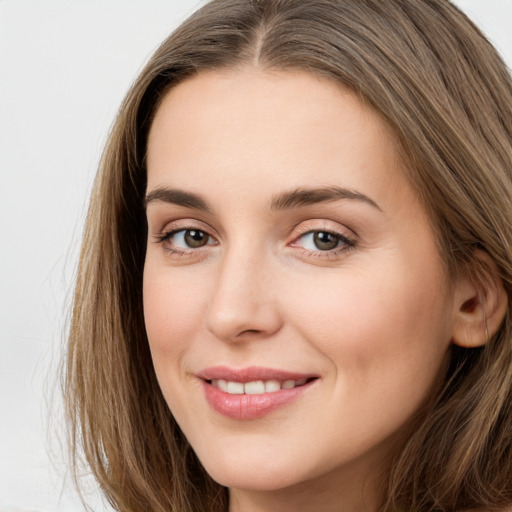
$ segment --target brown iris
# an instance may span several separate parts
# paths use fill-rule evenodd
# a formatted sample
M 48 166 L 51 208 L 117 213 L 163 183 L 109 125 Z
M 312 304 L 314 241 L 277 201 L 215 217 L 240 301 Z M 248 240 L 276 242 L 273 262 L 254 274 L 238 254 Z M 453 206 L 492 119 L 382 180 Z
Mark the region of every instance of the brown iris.
M 192 248 L 199 248 L 203 246 L 207 245 L 209 237 L 208 234 L 200 230 L 186 230 L 184 235 L 184 239 L 187 245 Z
M 337 247 L 339 243 L 339 237 L 332 233 L 319 231 L 314 233 L 313 241 L 316 247 L 320 250 L 326 251 L 331 250 Z

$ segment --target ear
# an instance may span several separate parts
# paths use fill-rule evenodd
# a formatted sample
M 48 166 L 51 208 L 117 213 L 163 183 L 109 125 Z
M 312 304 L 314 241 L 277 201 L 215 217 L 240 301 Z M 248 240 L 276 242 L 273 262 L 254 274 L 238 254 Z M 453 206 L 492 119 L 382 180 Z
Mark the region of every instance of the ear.
M 471 266 L 475 270 L 460 278 L 456 285 L 455 302 L 456 311 L 452 341 L 455 345 L 467 348 L 473 348 L 485 345 L 499 329 L 508 307 L 508 298 L 496 265 L 487 253 L 481 250 L 475 250 L 475 264 Z

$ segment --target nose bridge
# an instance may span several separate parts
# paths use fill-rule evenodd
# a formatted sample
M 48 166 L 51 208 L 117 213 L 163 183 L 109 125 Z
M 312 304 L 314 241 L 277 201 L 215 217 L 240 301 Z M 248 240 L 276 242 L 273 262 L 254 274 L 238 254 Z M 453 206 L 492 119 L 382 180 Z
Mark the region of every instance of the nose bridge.
M 216 288 L 211 298 L 206 319 L 206 327 L 219 338 L 228 341 L 237 341 L 253 335 L 267 336 L 279 329 L 280 321 L 276 305 L 273 299 L 274 294 L 270 280 L 271 272 L 269 257 L 265 255 L 263 250 L 258 250 L 250 240 L 239 240 L 237 243 L 226 249 L 219 264 Z

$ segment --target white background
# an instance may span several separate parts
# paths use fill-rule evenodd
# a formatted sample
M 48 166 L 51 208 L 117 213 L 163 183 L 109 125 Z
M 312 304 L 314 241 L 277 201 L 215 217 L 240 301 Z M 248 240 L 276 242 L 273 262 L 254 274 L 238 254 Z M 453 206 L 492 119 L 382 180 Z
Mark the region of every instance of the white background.
M 71 292 L 87 198 L 103 144 L 119 104 L 138 71 L 161 40 L 196 8 L 201 0 L 0 0 L 0 512 L 72 512 L 85 510 L 71 486 L 60 444 L 63 438 L 58 389 L 57 367 L 64 343 Z M 457 2 L 484 31 L 512 67 L 512 0 L 458 0 Z M 107 510 L 92 485 L 86 500 L 96 512 Z

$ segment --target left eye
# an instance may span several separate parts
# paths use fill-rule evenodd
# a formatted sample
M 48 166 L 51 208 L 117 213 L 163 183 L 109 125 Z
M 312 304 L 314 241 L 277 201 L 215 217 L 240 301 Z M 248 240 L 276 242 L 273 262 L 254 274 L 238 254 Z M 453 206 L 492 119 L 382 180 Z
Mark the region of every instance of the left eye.
M 350 240 L 343 236 L 342 235 L 327 231 L 313 231 L 303 234 L 294 245 L 301 245 L 304 249 L 312 251 L 330 251 L 345 245 L 349 246 L 353 245 Z
M 182 229 L 171 233 L 165 237 L 168 243 L 170 243 L 179 249 L 196 249 L 213 243 L 211 237 L 204 231 L 196 229 Z

